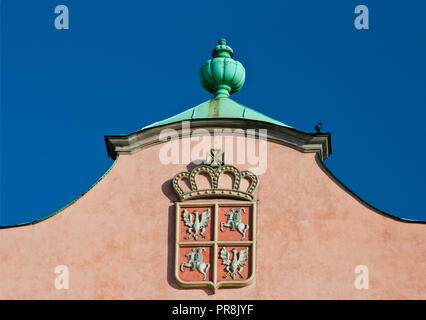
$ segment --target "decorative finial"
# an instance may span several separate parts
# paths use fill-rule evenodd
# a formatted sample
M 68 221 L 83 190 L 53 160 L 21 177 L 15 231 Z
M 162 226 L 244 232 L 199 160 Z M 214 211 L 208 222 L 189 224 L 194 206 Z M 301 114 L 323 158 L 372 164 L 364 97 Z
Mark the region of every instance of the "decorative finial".
M 241 63 L 232 59 L 233 55 L 233 51 L 231 47 L 227 45 L 226 39 L 220 39 L 217 46 L 213 50 L 212 54 L 213 58 L 204 63 L 200 69 L 200 77 L 202 86 L 207 90 L 215 95 L 215 98 L 225 98 L 237 91 L 243 86 L 245 79 L 245 69 Z
M 213 58 L 221 57 L 228 58 L 232 58 L 233 56 L 233 52 L 232 48 L 227 45 L 226 39 L 221 39 L 218 41 L 218 45 L 213 49 L 212 54 Z

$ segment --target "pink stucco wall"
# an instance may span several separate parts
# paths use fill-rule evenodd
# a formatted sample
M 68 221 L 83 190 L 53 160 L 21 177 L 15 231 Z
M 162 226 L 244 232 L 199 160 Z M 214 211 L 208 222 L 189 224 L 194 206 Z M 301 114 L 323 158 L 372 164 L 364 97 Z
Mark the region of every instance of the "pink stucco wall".
M 426 225 L 397 221 L 372 210 L 351 195 L 328 175 L 312 153 L 303 153 L 275 143 L 268 143 L 268 171 L 259 177 L 260 183 L 255 194 L 258 201 L 257 264 L 255 281 L 249 286 L 236 289 L 219 289 L 215 295 L 209 289 L 183 289 L 176 285 L 174 279 L 174 203 L 178 199 L 171 188 L 170 180 L 177 173 L 187 169 L 187 165 L 163 165 L 157 160 L 161 144 L 130 155 L 121 155 L 113 169 L 90 191 L 69 207 L 47 220 L 31 225 L 0 230 L 0 299 L 243 299 L 426 299 Z M 70 289 L 56 290 L 54 284 L 56 275 L 53 268 L 58 265 L 67 265 L 70 272 Z M 359 290 L 354 287 L 355 271 L 357 265 L 366 265 L 369 270 L 369 290 Z M 236 165 L 242 169 L 248 169 L 248 165 Z

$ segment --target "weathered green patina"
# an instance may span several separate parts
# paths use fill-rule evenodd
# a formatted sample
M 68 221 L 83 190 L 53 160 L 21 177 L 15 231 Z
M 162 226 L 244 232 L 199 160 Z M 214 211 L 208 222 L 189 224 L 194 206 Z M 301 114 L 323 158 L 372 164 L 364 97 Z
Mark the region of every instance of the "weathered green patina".
M 229 95 L 239 90 L 243 86 L 245 79 L 245 69 L 241 63 L 232 59 L 233 53 L 232 48 L 228 46 L 225 39 L 220 39 L 217 46 L 214 49 L 212 53 L 213 59 L 209 60 L 200 67 L 200 78 L 202 86 L 208 91 L 214 94 L 216 98 L 229 97 Z
M 225 39 L 220 39 L 217 46 L 213 50 L 212 54 L 213 58 L 209 60 L 200 67 L 200 80 L 203 87 L 208 91 L 214 94 L 215 98 L 162 121 L 157 122 L 143 128 L 144 129 L 188 120 L 201 119 L 224 118 L 231 118 L 253 120 L 265 122 L 285 127 L 292 128 L 283 123 L 238 103 L 229 98 L 229 95 L 239 90 L 243 86 L 245 79 L 245 69 L 241 63 L 232 59 L 233 55 L 233 50 L 227 44 Z
M 279 121 L 273 119 L 261 113 L 240 104 L 229 98 L 217 98 L 210 100 L 176 115 L 161 121 L 152 124 L 143 128 L 145 129 L 188 120 L 201 119 L 224 118 L 233 118 L 240 119 L 255 120 L 270 123 L 281 126 L 291 128 L 291 127 Z

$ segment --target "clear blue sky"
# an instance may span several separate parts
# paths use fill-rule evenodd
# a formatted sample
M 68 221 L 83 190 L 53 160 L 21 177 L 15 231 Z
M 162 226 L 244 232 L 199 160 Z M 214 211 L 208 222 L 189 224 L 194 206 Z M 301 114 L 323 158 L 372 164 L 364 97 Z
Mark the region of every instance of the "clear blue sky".
M 30 222 L 48 216 L 85 192 L 114 163 L 106 154 L 104 135 L 130 133 L 210 99 L 211 95 L 200 86 L 198 68 L 207 60 L 218 39 L 225 36 L 235 53 L 234 58 L 242 62 L 247 70 L 246 84 L 232 99 L 305 132 L 313 132 L 316 122 L 323 121 L 323 131 L 332 132 L 333 155 L 324 163 L 343 183 L 372 205 L 393 215 L 409 219 L 426 220 L 425 187 L 426 175 L 425 160 L 426 72 L 426 1 L 302 0 L 294 1 L 104 1 L 70 0 L 66 1 L 2 0 L 1 5 L 1 206 L 0 225 L 4 226 Z M 370 29 L 359 31 L 354 28 L 354 8 L 360 4 L 368 5 L 370 12 Z M 61 3 L 69 7 L 70 30 L 54 29 L 54 8 Z

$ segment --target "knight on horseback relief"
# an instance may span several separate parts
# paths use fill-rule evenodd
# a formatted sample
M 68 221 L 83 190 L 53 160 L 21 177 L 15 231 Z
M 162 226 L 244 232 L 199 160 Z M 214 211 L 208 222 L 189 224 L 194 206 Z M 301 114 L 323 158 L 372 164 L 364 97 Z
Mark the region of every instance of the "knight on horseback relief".
M 219 288 L 247 286 L 253 281 L 255 274 L 256 236 L 256 203 L 253 199 L 253 194 L 258 182 L 257 176 L 248 171 L 241 171 L 235 167 L 224 163 L 224 154 L 219 150 L 213 148 L 209 155 L 211 160 L 194 168 L 189 172 L 177 173 L 172 181 L 172 185 L 181 201 L 176 202 L 175 251 L 175 278 L 177 283 L 184 288 L 209 287 L 215 292 Z M 210 183 L 210 188 L 200 188 L 197 182 L 200 175 L 206 175 Z M 227 187 L 221 180 L 226 175 L 231 175 L 232 181 Z M 243 180 L 247 180 L 245 189 L 239 188 Z M 181 180 L 187 180 L 186 184 Z

